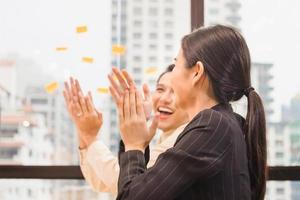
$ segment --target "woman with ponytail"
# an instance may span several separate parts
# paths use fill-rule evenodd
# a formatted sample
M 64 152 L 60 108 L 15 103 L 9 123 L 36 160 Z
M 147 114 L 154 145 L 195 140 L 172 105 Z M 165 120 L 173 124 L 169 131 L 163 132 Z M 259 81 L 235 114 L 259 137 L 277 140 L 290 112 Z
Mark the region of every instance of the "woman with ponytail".
M 264 200 L 266 185 L 266 127 L 264 109 L 261 99 L 251 84 L 250 69 L 251 64 L 249 51 L 246 42 L 240 33 L 233 28 L 220 25 L 210 27 L 201 28 L 185 36 L 182 40 L 181 48 L 176 58 L 171 80 L 178 106 L 187 112 L 190 122 L 178 137 L 173 147 L 159 156 L 153 167 L 147 169 L 144 158 L 144 152 L 152 137 L 158 118 L 154 117 L 152 125 L 147 128 L 141 101 L 141 95 L 126 72 L 124 77 L 118 76 L 123 92 L 119 96 L 114 86 L 110 87 L 113 98 L 118 106 L 121 136 L 125 146 L 125 150 L 119 156 L 120 173 L 119 178 L 117 199 L 156 200 L 184 199 L 195 200 Z M 248 100 L 248 110 L 246 120 L 232 110 L 230 103 L 240 99 L 245 95 Z

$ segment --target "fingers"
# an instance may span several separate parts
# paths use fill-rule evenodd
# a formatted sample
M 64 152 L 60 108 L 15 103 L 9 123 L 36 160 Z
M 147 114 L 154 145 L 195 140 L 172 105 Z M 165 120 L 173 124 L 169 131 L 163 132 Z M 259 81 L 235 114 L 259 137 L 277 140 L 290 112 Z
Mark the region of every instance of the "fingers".
M 78 118 L 82 116 L 83 114 L 83 112 L 81 108 L 80 104 L 78 100 L 78 98 L 76 98 L 74 102 L 71 102 L 71 107 L 73 116 L 77 117 Z
M 91 113 L 95 110 L 92 100 L 91 101 L 91 96 L 92 96 L 90 91 L 89 90 L 87 97 L 86 95 L 85 99 L 87 110 L 90 114 Z
M 150 89 L 149 88 L 147 84 L 143 84 L 143 89 L 144 97 L 145 101 L 147 101 L 151 99 Z
M 72 96 L 78 96 L 78 94 L 76 88 L 75 82 L 73 77 L 70 77 L 71 92 Z
M 121 97 L 115 89 L 114 87 L 110 86 L 109 85 L 109 90 L 114 102 L 115 102 L 117 106 L 119 106 L 121 98 Z
M 130 106 L 129 110 L 130 108 L 130 114 L 131 118 L 135 118 L 137 116 L 136 105 L 136 91 L 133 85 L 130 85 L 129 102 L 130 100 L 129 104 L 130 102 L 129 106 Z
M 82 90 L 78 80 L 76 78 L 75 80 L 75 84 L 76 94 L 79 94 L 80 91 L 82 94 Z
M 102 124 L 103 118 L 102 113 L 96 110 L 98 118 L 101 122 Z
M 70 101 L 72 96 L 68 82 L 65 81 L 64 84 L 65 88 L 64 91 L 64 95 L 67 102 L 69 102 Z
M 84 115 L 85 114 L 88 112 L 88 111 L 85 99 L 81 92 L 80 91 L 78 98 L 79 96 L 79 102 L 81 109 Z
M 123 92 L 112 76 L 112 75 L 109 74 L 108 76 L 109 82 L 110 80 L 111 85 L 118 94 L 118 95 L 122 95 L 123 93 Z
M 88 94 L 92 103 L 93 104 L 94 104 L 92 94 L 90 90 L 88 93 Z
M 137 116 L 139 117 L 143 117 L 145 116 L 143 106 L 142 97 L 140 93 L 141 92 L 136 91 L 136 108 Z
M 123 97 L 124 101 L 123 99 L 124 104 L 122 105 L 124 105 L 123 108 L 123 116 L 125 120 L 130 118 L 130 98 L 129 91 L 127 90 L 125 90 L 125 95 Z
M 69 97 L 66 91 L 64 89 L 63 94 L 64 98 L 67 105 L 69 105 L 70 99 L 69 101 Z
M 119 82 L 121 87 L 122 87 L 123 91 L 126 89 L 129 89 L 128 85 L 122 75 L 121 71 L 118 69 L 114 67 L 112 70 L 113 70 L 113 72 L 116 76 Z
M 123 74 L 125 79 L 129 86 L 133 85 L 135 88 L 135 85 L 133 80 L 129 74 L 126 70 L 122 70 L 122 74 Z
M 158 126 L 159 118 L 159 113 L 156 113 L 153 118 L 151 125 L 149 128 L 149 133 L 151 137 L 152 138 L 155 134 Z
M 114 101 L 116 103 L 119 115 L 119 118 L 120 122 L 123 121 L 123 97 L 120 97 L 113 87 L 109 86 L 109 88 L 110 94 L 111 94 Z

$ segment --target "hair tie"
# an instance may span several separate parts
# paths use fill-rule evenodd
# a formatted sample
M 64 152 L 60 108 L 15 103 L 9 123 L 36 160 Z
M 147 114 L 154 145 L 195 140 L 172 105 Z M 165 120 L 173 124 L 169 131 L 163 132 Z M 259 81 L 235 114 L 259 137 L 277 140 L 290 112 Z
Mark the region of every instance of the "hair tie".
M 256 90 L 252 87 L 249 87 L 243 91 L 245 96 L 249 97 L 250 92 Z

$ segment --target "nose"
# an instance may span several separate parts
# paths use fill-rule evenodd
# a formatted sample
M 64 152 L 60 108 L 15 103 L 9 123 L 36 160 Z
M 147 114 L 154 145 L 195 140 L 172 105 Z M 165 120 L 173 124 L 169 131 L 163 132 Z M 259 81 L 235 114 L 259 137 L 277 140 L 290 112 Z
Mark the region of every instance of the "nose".
M 172 103 L 173 99 L 173 96 L 171 92 L 169 91 L 167 91 L 163 93 L 160 99 L 161 102 L 165 104 L 169 104 Z

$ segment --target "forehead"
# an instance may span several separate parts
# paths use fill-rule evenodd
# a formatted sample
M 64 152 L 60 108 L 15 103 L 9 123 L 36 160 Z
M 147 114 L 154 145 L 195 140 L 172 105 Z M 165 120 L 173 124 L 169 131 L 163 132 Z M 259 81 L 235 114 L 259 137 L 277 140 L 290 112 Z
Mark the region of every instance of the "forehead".
M 158 85 L 163 85 L 167 87 L 171 87 L 171 72 L 168 72 L 164 74 L 160 79 L 158 83 Z

